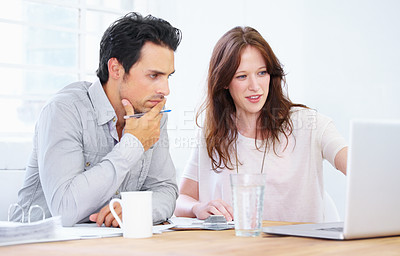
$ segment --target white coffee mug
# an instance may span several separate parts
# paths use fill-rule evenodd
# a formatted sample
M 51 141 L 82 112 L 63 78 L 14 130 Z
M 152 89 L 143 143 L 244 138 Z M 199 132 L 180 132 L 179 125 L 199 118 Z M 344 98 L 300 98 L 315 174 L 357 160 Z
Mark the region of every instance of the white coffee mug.
M 123 237 L 128 238 L 144 238 L 152 236 L 152 228 L 153 224 L 152 215 L 152 191 L 132 191 L 128 192 L 121 192 L 121 199 L 115 198 L 110 201 L 109 206 L 111 212 L 115 218 L 122 229 L 123 233 Z M 123 222 L 116 213 L 113 206 L 115 202 L 119 202 L 122 208 L 122 214 Z

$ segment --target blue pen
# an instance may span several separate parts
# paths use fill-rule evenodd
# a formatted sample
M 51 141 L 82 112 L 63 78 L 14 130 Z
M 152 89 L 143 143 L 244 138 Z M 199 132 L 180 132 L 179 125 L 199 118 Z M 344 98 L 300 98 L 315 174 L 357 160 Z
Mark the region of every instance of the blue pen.
M 137 113 L 139 114 L 129 115 L 124 116 L 124 119 L 135 118 L 139 118 L 143 116 L 143 115 L 147 113 Z M 160 114 L 164 113 L 171 112 L 171 110 L 164 110 L 160 111 Z

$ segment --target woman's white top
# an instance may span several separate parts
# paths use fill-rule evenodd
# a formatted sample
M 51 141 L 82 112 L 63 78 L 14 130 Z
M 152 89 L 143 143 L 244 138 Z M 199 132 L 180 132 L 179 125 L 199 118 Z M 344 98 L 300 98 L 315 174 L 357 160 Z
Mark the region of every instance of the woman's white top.
M 327 160 L 334 166 L 334 160 L 337 153 L 346 146 L 345 140 L 338 132 L 331 119 L 311 109 L 299 108 L 293 108 L 291 118 L 293 125 L 293 132 L 290 136 L 286 148 L 286 137 L 281 134 L 280 139 L 281 143 L 276 146 L 276 155 L 271 146 L 267 149 L 263 172 L 267 177 L 264 199 L 264 220 L 300 222 L 322 222 L 324 218 L 323 158 Z M 199 135 L 199 142 L 193 150 L 182 177 L 197 181 L 199 186 L 199 201 L 206 202 L 217 199 L 221 199 L 232 205 L 232 198 L 229 174 L 236 173 L 236 170 L 220 169 L 216 172 L 211 169 L 211 161 L 208 155 L 203 131 Z M 260 173 L 261 169 L 264 147 L 257 151 L 254 139 L 245 137 L 239 134 L 237 144 L 239 165 L 238 169 L 239 173 Z M 232 156 L 233 162 L 236 157 Z

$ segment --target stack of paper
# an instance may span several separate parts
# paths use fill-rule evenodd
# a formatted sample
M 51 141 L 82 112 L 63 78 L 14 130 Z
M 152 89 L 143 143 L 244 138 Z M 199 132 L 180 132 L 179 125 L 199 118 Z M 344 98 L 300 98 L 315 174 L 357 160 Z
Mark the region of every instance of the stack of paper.
M 72 227 L 61 227 L 61 217 L 52 217 L 52 218 L 32 223 L 0 222 L 0 246 L 4 246 L 29 243 L 35 243 L 74 240 L 85 239 L 89 239 L 111 237 L 122 236 L 123 232 L 121 228 L 114 228 L 102 226 L 103 227 L 98 227 L 96 223 L 84 224 L 77 224 Z M 172 224 L 167 225 L 157 225 L 153 226 L 153 234 L 159 234 L 176 225 Z
M 39 221 L 27 223 L 0 221 L 0 244 L 15 241 L 19 241 L 36 239 L 40 239 L 54 237 L 57 229 L 61 228 L 61 216 L 56 216 L 58 217 L 54 217 Z

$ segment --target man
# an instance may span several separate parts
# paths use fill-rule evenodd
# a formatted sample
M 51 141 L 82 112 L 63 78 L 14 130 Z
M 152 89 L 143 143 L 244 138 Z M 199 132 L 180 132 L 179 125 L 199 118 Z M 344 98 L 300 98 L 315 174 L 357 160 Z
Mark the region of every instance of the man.
M 124 191 L 153 190 L 153 223 L 162 222 L 173 214 L 178 193 L 174 166 L 169 151 L 167 131 L 167 114 L 159 114 L 166 101 L 165 97 L 169 94 L 168 78 L 174 71 L 174 53 L 181 40 L 181 31 L 173 27 L 166 21 L 150 16 L 143 17 L 136 13 L 129 13 L 112 24 L 105 32 L 100 44 L 100 60 L 97 72 L 98 80 L 93 83 L 79 82 L 69 85 L 56 94 L 43 108 L 35 129 L 34 146 L 28 165 L 24 184 L 19 193 L 19 203 L 23 208 L 26 222 L 31 205 L 38 205 L 43 208 L 46 217 L 61 215 L 64 227 L 91 220 L 99 225 L 118 226 L 108 207 L 108 202 L 114 197 L 119 197 L 119 193 Z M 43 214 L 35 209 L 31 213 L 30 220 L 39 220 Z M 124 119 L 124 115 L 131 115 L 136 113 L 145 113 L 142 117 Z M 21 220 L 21 211 L 15 210 L 12 220 Z M 116 205 L 116 212 L 121 215 L 121 207 Z

